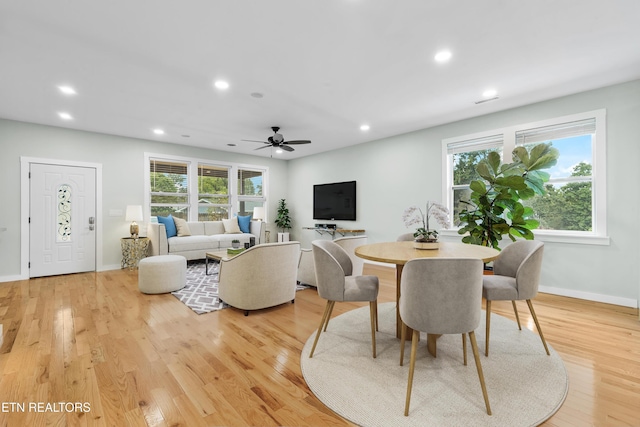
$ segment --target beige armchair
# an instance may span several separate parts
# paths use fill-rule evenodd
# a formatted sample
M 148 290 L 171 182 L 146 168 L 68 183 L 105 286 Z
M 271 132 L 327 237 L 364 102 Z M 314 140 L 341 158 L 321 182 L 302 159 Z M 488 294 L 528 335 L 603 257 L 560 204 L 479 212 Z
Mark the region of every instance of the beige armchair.
M 226 303 L 231 306 L 245 311 L 245 317 L 249 310 L 255 310 L 274 306 L 295 300 L 298 265 L 300 258 L 300 242 L 285 242 L 256 245 L 229 259 L 223 258 L 220 263 L 219 278 L 219 298 Z

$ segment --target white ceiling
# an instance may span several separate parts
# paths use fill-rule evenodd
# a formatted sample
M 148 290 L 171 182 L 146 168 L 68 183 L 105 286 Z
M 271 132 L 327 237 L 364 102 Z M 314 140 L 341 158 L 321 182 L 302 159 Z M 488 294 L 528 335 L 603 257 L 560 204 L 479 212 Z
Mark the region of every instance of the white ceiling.
M 98 1 L 76 0 L 0 1 L 0 117 L 15 120 L 236 152 L 291 159 L 626 81 L 640 79 L 640 0 L 459 0 L 455 1 L 391 0 L 120 0 Z M 264 140 L 272 134 L 270 126 L 280 126 L 285 140 L 310 139 L 312 144 L 295 146 L 296 152 L 276 154 L 244 139 Z M 500 99 L 476 105 L 486 88 L 496 88 Z M 434 55 L 444 47 L 454 54 L 447 64 L 435 63 Z M 64 97 L 56 87 L 71 84 L 78 94 Z M 217 79 L 228 80 L 230 88 L 221 92 L 211 85 Z M 57 117 L 59 111 L 69 112 L 75 119 L 66 122 Z M 154 136 L 153 128 L 164 128 L 166 135 Z M 358 129 L 363 122 L 372 126 L 367 133 Z M 260 100 L 249 95 L 256 91 L 265 95 Z

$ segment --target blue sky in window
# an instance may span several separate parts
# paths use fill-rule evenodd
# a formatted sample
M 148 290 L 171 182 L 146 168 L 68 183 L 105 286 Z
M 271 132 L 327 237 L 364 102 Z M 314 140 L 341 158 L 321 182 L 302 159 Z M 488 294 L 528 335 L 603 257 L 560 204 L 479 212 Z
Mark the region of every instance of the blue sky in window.
M 592 164 L 592 135 L 582 135 L 579 136 L 553 140 L 553 147 L 557 148 L 560 152 L 557 164 L 553 167 L 547 170 L 551 175 L 552 178 L 563 178 L 571 176 L 572 171 L 574 167 L 581 162 Z

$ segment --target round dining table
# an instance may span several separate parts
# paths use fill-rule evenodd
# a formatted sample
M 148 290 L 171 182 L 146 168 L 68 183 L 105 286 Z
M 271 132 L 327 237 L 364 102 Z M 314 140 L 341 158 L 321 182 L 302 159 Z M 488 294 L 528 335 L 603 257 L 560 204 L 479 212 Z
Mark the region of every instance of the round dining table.
M 494 260 L 499 256 L 499 251 L 493 248 L 456 242 L 439 242 L 437 249 L 415 249 L 412 241 L 401 241 L 397 242 L 386 242 L 369 244 L 357 247 L 354 254 L 363 259 L 385 263 L 395 264 L 396 268 L 396 334 L 399 339 L 401 335 L 402 322 L 400 316 L 398 302 L 400 298 L 400 286 L 403 267 L 410 260 L 421 258 L 474 258 L 481 259 L 485 264 Z M 428 334 L 427 346 L 429 351 L 435 358 L 436 352 L 436 342 L 439 335 Z M 411 331 L 409 331 L 407 336 L 411 336 Z

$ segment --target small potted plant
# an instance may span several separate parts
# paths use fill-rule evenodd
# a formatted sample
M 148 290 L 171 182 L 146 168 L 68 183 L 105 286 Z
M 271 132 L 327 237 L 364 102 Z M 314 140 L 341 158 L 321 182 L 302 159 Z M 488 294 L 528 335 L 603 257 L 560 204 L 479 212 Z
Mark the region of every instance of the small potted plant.
M 240 248 L 240 241 L 237 239 L 233 239 L 231 243 L 232 243 L 232 248 L 236 249 Z
M 449 210 L 442 205 L 433 201 L 427 201 L 425 211 L 416 206 L 412 206 L 406 209 L 403 215 L 403 220 L 407 228 L 416 224 L 422 225 L 413 233 L 414 239 L 414 247 L 420 249 L 438 249 L 438 232 L 434 229 L 430 229 L 430 219 L 433 217 L 440 226 L 445 227 L 449 224 Z
M 282 232 L 278 232 L 278 242 L 285 242 L 289 241 L 289 232 L 285 230 L 291 229 L 291 220 L 285 199 L 280 199 L 277 210 L 277 215 L 275 221 L 278 228 L 282 229 Z

